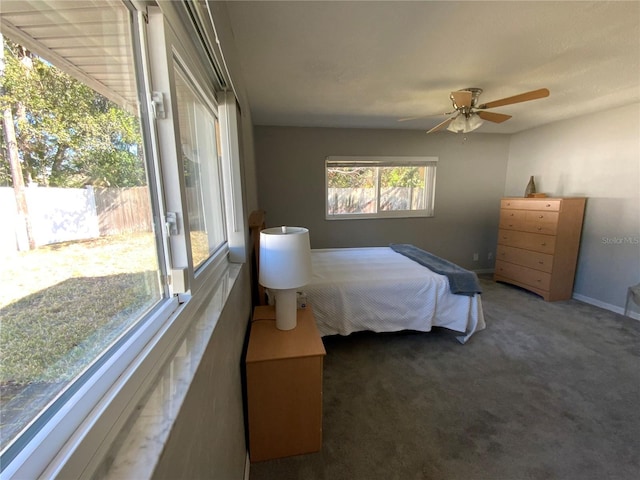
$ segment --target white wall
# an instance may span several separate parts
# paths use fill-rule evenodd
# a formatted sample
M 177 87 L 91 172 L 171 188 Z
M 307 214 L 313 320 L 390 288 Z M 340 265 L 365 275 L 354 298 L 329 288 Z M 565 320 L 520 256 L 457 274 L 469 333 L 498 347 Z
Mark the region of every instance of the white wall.
M 225 2 L 216 1 L 207 3 L 211 10 L 216 32 L 224 58 L 224 62 L 229 72 L 232 84 L 231 86 L 236 97 L 241 114 L 239 119 L 240 139 L 240 146 L 242 161 L 242 168 L 245 206 L 248 213 L 258 208 L 256 177 L 256 171 L 253 138 L 253 126 L 250 108 L 243 80 L 242 71 L 235 45 Z
M 522 196 L 530 175 L 534 175 L 538 191 L 553 196 L 588 196 L 574 292 L 574 297 L 617 311 L 623 309 L 628 286 L 640 282 L 640 103 L 559 122 L 513 135 L 510 146 L 505 188 L 505 195 Z
M 189 389 L 154 472 L 153 480 L 198 479 L 221 480 L 242 479 L 245 473 L 246 451 L 245 426 L 242 380 L 243 375 L 244 341 L 251 305 L 246 301 L 250 296 L 249 274 L 250 268 L 247 264 L 242 267 L 240 276 L 227 300 Z M 201 313 L 206 314 L 208 308 L 203 308 Z

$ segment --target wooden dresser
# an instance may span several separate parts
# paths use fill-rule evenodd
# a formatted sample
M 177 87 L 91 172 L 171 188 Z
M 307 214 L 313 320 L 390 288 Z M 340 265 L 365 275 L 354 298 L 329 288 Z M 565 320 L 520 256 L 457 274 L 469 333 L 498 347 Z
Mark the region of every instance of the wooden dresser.
M 547 301 L 571 299 L 580 241 L 586 198 L 502 198 L 501 203 L 498 243 L 494 280 L 514 284 L 540 295 Z

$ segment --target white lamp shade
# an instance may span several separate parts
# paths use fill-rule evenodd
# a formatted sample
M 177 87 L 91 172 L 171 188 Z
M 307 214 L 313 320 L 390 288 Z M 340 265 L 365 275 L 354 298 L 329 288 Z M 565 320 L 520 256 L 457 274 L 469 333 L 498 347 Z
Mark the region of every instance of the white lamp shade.
M 467 116 L 463 114 L 460 114 L 448 125 L 447 130 L 457 133 L 467 133 L 472 131 L 480 127 L 484 123 L 483 119 L 479 117 L 475 112 Z
M 265 287 L 273 289 L 288 289 L 301 287 L 310 282 L 312 273 L 309 234 L 308 229 L 300 227 L 279 227 L 261 230 L 260 238 L 259 283 Z
M 466 128 L 463 133 L 466 133 L 472 131 L 480 127 L 484 122 L 485 121 L 476 114 L 471 114 L 467 119 L 466 124 Z
M 452 132 L 458 133 L 462 132 L 465 128 L 466 124 L 466 120 L 463 114 L 458 114 L 454 119 L 449 125 L 446 129 Z

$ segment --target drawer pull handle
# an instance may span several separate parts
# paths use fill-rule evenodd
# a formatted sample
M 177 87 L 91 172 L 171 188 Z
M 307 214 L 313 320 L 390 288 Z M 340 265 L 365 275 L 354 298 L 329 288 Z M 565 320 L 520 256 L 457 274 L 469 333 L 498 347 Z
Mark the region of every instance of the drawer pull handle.
M 542 246 L 546 246 L 546 242 L 542 242 L 541 245 Z
M 551 207 L 551 204 L 547 204 L 546 207 Z
M 509 202 L 508 201 L 507 206 L 510 206 L 512 204 Z
M 509 227 L 513 227 L 513 224 L 509 224 Z
M 539 215 L 539 217 L 537 218 L 543 219 L 544 217 L 544 215 Z
M 542 265 L 545 263 L 542 261 L 537 262 L 541 265 Z
M 537 227 L 537 230 L 540 230 L 538 231 L 542 230 L 542 227 Z
M 515 215 L 512 213 L 509 215 L 512 217 Z

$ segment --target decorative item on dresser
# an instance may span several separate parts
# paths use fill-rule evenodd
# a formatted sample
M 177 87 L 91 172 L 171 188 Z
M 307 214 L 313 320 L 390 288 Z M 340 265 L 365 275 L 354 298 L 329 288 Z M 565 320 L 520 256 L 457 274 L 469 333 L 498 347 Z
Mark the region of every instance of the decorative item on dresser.
M 525 194 L 524 197 L 529 197 L 534 196 L 532 195 L 536 193 L 536 188 L 534 178 L 535 177 L 531 176 L 525 190 Z
M 503 198 L 501 204 L 498 243 L 494 280 L 514 284 L 540 295 L 547 301 L 554 301 L 570 299 L 572 295 L 575 272 L 579 248 L 586 198 L 577 197 L 571 198 Z

